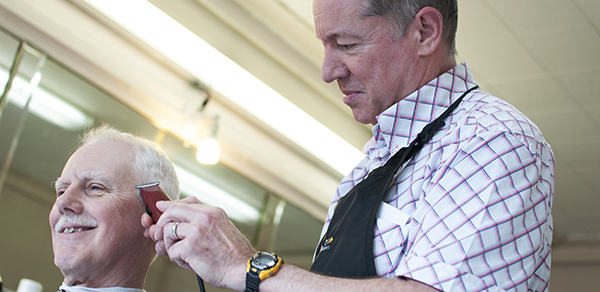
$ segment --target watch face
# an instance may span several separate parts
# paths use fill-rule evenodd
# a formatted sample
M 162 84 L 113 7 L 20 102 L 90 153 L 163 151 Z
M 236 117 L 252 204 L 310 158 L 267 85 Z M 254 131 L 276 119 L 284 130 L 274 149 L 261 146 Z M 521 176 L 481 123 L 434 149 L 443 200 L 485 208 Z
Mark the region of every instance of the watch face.
M 276 264 L 276 261 L 274 256 L 270 254 L 266 253 L 262 253 L 257 255 L 256 255 L 254 259 L 252 261 L 252 266 L 260 270 L 261 270 L 272 267 Z

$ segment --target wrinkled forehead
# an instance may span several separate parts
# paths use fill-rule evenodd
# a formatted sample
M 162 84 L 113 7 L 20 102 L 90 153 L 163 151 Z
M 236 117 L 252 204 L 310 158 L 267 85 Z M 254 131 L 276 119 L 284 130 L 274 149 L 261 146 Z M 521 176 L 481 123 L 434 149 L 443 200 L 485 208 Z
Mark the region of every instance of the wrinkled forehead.
M 324 33 L 329 35 L 329 31 L 339 29 L 345 27 L 354 27 L 362 18 L 362 0 L 316 0 L 313 4 L 313 13 L 317 35 L 323 36 Z
M 70 183 L 74 179 L 80 180 L 99 179 L 120 179 L 131 178 L 135 162 L 135 153 L 132 146 L 124 142 L 112 140 L 100 140 L 83 146 L 73 153 L 66 163 L 61 175 L 56 184 Z
M 335 14 L 339 12 L 331 8 L 336 8 L 338 9 L 346 7 L 350 7 L 354 10 L 359 9 L 363 7 L 367 4 L 367 0 L 313 0 L 313 13 L 317 12 L 330 12 L 331 14 Z

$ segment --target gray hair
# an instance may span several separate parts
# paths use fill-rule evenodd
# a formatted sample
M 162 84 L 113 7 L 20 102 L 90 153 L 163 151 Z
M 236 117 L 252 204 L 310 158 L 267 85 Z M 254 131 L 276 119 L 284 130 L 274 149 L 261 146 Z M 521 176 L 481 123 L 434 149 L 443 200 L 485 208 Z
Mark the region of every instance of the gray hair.
M 442 38 L 447 47 L 449 52 L 452 56 L 456 54 L 455 38 L 458 22 L 458 5 L 457 0 L 364 0 L 364 6 L 362 12 L 362 17 L 373 16 L 381 16 L 388 17 L 392 22 L 392 30 L 395 38 L 399 38 L 404 34 L 418 12 L 423 8 L 429 6 L 438 10 L 442 16 L 443 24 Z
M 160 182 L 160 186 L 169 196 L 173 200 L 178 199 L 180 194 L 179 181 L 173 165 L 164 151 L 155 143 L 151 141 L 128 133 L 122 132 L 106 124 L 90 130 L 84 133 L 79 144 L 79 148 L 97 141 L 104 140 L 111 140 L 123 142 L 132 146 L 135 154 L 135 163 L 133 169 L 133 174 L 137 180 L 136 185 L 156 182 Z

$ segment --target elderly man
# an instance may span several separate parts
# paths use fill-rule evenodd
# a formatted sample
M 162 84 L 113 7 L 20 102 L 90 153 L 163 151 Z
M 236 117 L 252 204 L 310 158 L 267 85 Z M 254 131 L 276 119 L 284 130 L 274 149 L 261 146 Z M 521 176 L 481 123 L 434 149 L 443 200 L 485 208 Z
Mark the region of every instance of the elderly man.
M 256 253 L 226 219 L 221 210 L 202 205 L 192 200 L 157 204 L 166 213 L 154 227 L 145 215 L 143 222 L 157 242 L 157 250 L 182 266 L 192 269 L 213 285 L 246 291 L 547 291 L 550 272 L 550 248 L 552 237 L 552 205 L 554 185 L 554 165 L 552 151 L 539 130 L 528 118 L 504 101 L 479 90 L 466 63 L 456 65 L 454 41 L 458 17 L 457 0 L 313 0 L 316 31 L 326 50 L 321 76 L 325 82 L 337 82 L 347 104 L 358 122 L 373 124 L 373 138 L 365 145 L 366 157 L 341 183 L 331 206 L 311 271 L 283 264 L 274 254 Z
M 60 177 L 55 183 L 56 201 L 49 215 L 55 263 L 64 275 L 61 291 L 92 291 L 86 288 L 100 288 L 93 291 L 103 291 L 110 287 L 107 291 L 142 291 L 147 271 L 155 255 L 153 240 L 144 237 L 144 229 L 140 224 L 140 217 L 145 211 L 144 206 L 139 197 L 136 185 L 145 184 L 158 181 L 163 189 L 175 199 L 179 196 L 179 184 L 173 166 L 163 151 L 150 141 L 125 133 L 120 132 L 107 126 L 103 126 L 85 133 L 80 148 L 69 158 Z

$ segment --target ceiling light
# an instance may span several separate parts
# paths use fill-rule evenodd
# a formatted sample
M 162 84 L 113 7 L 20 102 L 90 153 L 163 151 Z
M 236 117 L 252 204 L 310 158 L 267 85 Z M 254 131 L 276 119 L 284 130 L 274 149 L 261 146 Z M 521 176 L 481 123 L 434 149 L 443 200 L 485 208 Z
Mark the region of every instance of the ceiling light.
M 40 87 L 36 87 L 33 92 L 29 106 L 29 111 L 33 114 L 52 124 L 71 131 L 79 131 L 93 124 L 93 118 L 67 102 L 46 90 Z M 8 101 L 20 108 L 24 108 L 26 104 L 27 100 L 31 93 L 31 88 L 30 83 L 20 76 L 15 76 L 8 94 Z M 8 79 L 8 73 L 5 69 L 0 67 L 0 84 L 5 84 Z
M 207 138 L 202 140 L 198 146 L 196 158 L 200 163 L 205 164 L 211 165 L 216 164 L 219 160 L 221 151 L 220 146 L 218 141 L 213 138 Z
M 196 77 L 210 87 L 234 102 L 325 163 L 341 174 L 347 174 L 363 158 L 364 154 L 254 76 L 149 2 L 142 0 L 85 0 L 87 2 Z
M 196 157 L 200 163 L 205 164 L 211 165 L 215 164 L 219 161 L 221 150 L 219 143 L 216 139 L 216 135 L 218 127 L 219 119 L 218 115 L 210 118 L 204 118 L 204 121 L 208 124 L 210 132 L 209 136 L 201 141 L 198 146 Z

